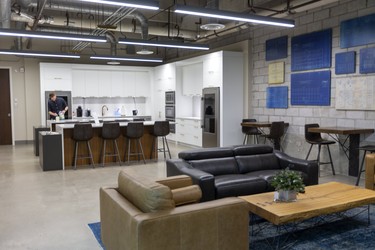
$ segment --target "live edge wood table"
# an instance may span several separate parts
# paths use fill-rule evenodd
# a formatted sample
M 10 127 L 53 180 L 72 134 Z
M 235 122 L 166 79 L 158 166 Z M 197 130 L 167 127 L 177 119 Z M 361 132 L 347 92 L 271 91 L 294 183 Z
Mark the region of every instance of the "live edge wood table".
M 336 182 L 331 182 L 323 184 L 316 185 L 305 187 L 305 194 L 299 194 L 296 202 L 274 202 L 274 192 L 271 192 L 259 194 L 239 197 L 247 202 L 250 212 L 259 216 L 276 225 L 280 225 L 292 222 L 300 221 L 319 216 L 329 214 L 345 211 L 357 207 L 375 203 L 375 191 L 345 184 Z
M 270 122 L 245 122 L 241 123 L 241 126 L 246 127 L 253 127 L 258 128 L 260 132 L 264 135 L 266 134 L 263 129 L 264 128 L 270 128 L 272 123 Z M 274 148 L 278 150 L 280 150 L 280 142 L 281 138 L 278 138 L 278 140 L 274 140 Z M 289 125 L 289 123 L 284 123 L 285 128 L 287 128 Z
M 56 127 L 56 132 L 62 133 L 63 141 L 63 165 L 64 169 L 72 168 L 72 163 L 74 151 L 74 141 L 72 138 L 74 124 L 57 124 Z M 154 123 L 154 121 L 144 121 L 144 134 L 142 138 L 141 137 L 141 142 L 145 156 L 145 159 L 149 159 L 153 149 L 155 152 L 158 146 L 157 142 L 155 143 L 153 148 L 152 148 L 154 136 L 152 135 Z M 101 132 L 103 124 L 101 123 L 97 124 L 93 123 L 93 137 L 90 141 L 91 148 L 93 154 L 94 162 L 98 167 L 100 164 L 100 158 L 101 154 L 102 144 Z M 123 159 L 125 149 L 124 136 L 121 135 L 117 140 L 120 153 L 120 157 Z M 87 154 L 87 148 L 83 143 L 79 147 L 78 154 L 80 155 Z M 81 159 L 77 161 L 77 166 L 82 165 L 89 165 L 89 159 Z M 124 134 L 126 130 L 128 122 L 120 122 L 121 133 Z M 112 143 L 107 143 L 107 152 L 113 152 L 113 147 Z M 111 157 L 107 157 L 105 163 L 115 162 L 116 158 Z M 132 145 L 132 153 L 135 153 L 136 147 L 135 140 Z M 135 160 L 138 158 L 134 155 L 129 159 Z M 153 159 L 157 159 L 157 153 L 153 154 Z
M 344 151 L 349 160 L 349 164 L 348 173 L 351 176 L 358 176 L 359 168 L 359 151 L 358 149 L 360 145 L 360 134 L 365 134 L 374 133 L 374 129 L 358 128 L 336 127 L 319 127 L 315 128 L 309 128 L 308 132 L 321 133 L 326 133 L 330 135 L 335 141 L 337 141 Z M 346 138 L 343 143 L 339 139 L 339 135 L 346 135 Z M 349 147 L 346 146 L 345 143 L 349 138 Z

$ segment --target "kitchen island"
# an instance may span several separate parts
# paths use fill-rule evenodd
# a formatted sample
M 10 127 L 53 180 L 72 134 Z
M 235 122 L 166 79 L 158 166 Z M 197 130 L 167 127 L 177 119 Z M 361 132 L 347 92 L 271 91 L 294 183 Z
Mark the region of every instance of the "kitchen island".
M 63 152 L 63 169 L 69 169 L 73 168 L 72 166 L 74 151 L 74 141 L 72 138 L 73 133 L 74 123 L 57 123 L 56 126 L 56 132 L 62 134 Z M 93 131 L 93 137 L 90 141 L 92 151 L 95 165 L 98 166 L 101 164 L 100 159 L 102 147 L 102 143 L 101 132 L 103 123 L 92 123 Z M 146 160 L 150 158 L 152 150 L 156 151 L 157 147 L 157 142 L 152 149 L 152 147 L 154 138 L 152 134 L 154 123 L 154 121 L 144 121 L 144 134 L 140 141 L 142 145 Z M 122 134 L 117 140 L 122 161 L 124 160 L 125 144 L 125 137 L 123 136 L 126 132 L 128 122 L 120 122 L 121 134 Z M 81 143 L 78 151 L 78 155 L 88 154 L 87 148 L 85 144 Z M 79 159 L 77 162 L 77 169 L 80 166 L 89 164 L 89 159 Z M 113 152 L 113 147 L 112 143 L 107 143 L 107 152 Z M 108 163 L 115 161 L 114 157 L 106 157 L 105 162 Z M 136 145 L 133 141 L 132 148 L 132 153 L 136 152 Z M 137 160 L 137 156 L 131 156 L 130 160 Z M 157 159 L 157 153 L 153 155 L 152 159 Z M 140 163 L 144 163 L 141 160 Z

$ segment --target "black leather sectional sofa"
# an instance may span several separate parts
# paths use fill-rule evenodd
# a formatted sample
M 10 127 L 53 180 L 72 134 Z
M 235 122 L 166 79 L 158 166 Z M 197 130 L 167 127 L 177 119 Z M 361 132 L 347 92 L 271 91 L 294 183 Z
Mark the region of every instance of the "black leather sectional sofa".
M 183 174 L 191 176 L 194 183 L 199 185 L 203 193 L 201 201 L 207 201 L 226 197 L 248 195 L 271 191 L 275 190 L 270 185 L 271 178 L 279 171 L 288 167 L 292 170 L 299 171 L 302 175 L 305 185 L 313 185 L 318 184 L 318 166 L 316 162 L 303 160 L 291 157 L 266 145 L 243 145 L 239 146 L 216 148 L 197 149 L 185 151 L 179 153 L 179 159 L 167 160 L 167 176 L 171 176 Z

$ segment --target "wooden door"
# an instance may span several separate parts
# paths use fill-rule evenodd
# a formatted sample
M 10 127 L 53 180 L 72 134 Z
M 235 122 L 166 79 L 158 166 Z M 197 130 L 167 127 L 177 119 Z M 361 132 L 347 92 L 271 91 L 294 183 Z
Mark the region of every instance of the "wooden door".
M 10 86 L 10 75 L 9 69 L 0 69 L 0 125 L 0 145 L 12 145 L 12 132 L 11 113 L 11 109 Z

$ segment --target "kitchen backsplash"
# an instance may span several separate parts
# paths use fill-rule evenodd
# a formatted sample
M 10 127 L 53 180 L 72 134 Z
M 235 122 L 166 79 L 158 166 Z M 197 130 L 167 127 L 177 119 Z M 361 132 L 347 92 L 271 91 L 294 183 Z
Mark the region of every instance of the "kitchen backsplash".
M 138 110 L 138 115 L 142 116 L 143 115 L 149 115 L 146 109 L 146 98 L 140 97 L 135 98 L 135 104 L 133 98 L 129 97 L 103 98 L 84 98 L 74 97 L 73 100 L 73 108 L 72 112 L 74 112 L 74 116 L 76 116 L 76 110 L 80 105 L 83 110 L 83 116 L 85 116 L 85 110 L 90 109 L 91 113 L 91 117 L 95 112 L 98 116 L 102 116 L 102 108 L 105 104 L 108 108 L 108 112 L 105 108 L 105 116 L 114 116 L 121 115 L 132 116 L 132 111 L 136 109 Z

